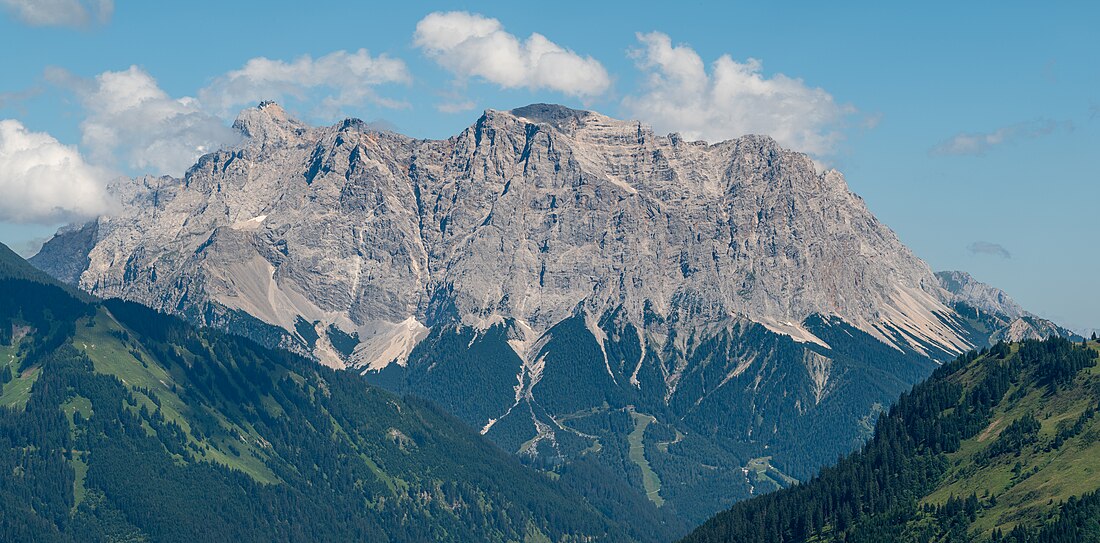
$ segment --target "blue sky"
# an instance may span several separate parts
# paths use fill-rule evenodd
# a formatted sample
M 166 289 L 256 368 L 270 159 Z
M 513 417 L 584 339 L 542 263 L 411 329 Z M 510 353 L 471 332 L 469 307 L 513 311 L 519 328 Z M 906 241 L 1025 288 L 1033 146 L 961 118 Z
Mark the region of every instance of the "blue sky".
M 0 0 L 0 121 L 0 143 L 51 165 L 37 170 L 0 161 L 0 175 L 14 167 L 13 181 L 0 180 L 9 197 L 0 204 L 0 240 L 25 250 L 64 223 L 95 212 L 98 183 L 109 175 L 177 171 L 192 151 L 226 140 L 233 111 L 266 93 L 313 123 L 330 123 L 344 116 L 385 121 L 413 137 L 449 137 L 472 123 L 483 108 L 506 109 L 533 102 L 554 102 L 647 121 L 657 127 L 716 140 L 748 131 L 768 133 L 844 172 L 853 191 L 920 256 L 937 269 L 962 269 L 1009 292 L 1028 309 L 1074 327 L 1100 327 L 1100 250 L 1095 248 L 1100 189 L 1100 8 L 1095 2 L 839 3 L 692 2 L 386 3 L 384 8 L 361 2 L 150 2 L 87 0 Z M 502 57 L 509 70 L 485 68 L 501 58 L 461 40 L 471 25 L 490 33 L 489 44 L 515 45 L 516 55 Z M 140 89 L 167 106 L 119 111 L 112 101 L 119 89 Z M 417 32 L 418 24 L 434 12 L 468 11 L 467 19 L 443 18 Z M 549 46 L 560 52 L 558 65 L 531 63 L 530 57 Z M 359 62 L 363 71 L 332 70 L 348 62 Z M 170 137 L 191 147 L 165 149 Z M 735 75 L 732 81 L 718 82 L 722 68 Z M 58 186 L 57 172 L 71 184 Z M 247 64 L 260 56 L 272 62 Z

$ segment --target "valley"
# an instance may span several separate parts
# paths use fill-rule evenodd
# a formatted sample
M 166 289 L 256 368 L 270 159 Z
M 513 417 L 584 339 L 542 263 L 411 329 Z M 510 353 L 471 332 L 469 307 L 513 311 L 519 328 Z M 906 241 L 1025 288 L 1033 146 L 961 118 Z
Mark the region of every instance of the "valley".
M 947 364 L 901 399 L 877 424 L 875 434 L 862 450 L 842 459 L 804 484 L 737 504 L 693 532 L 683 542 L 752 541 L 817 542 L 840 541 L 906 541 L 1043 542 L 1092 541 L 1096 537 L 1094 515 L 1100 501 L 1100 479 L 1096 460 L 1100 455 L 1100 427 L 1095 426 L 1100 397 L 1100 345 L 1096 341 L 1075 343 L 1059 338 L 1014 344 L 998 343 L 994 347 L 971 352 Z

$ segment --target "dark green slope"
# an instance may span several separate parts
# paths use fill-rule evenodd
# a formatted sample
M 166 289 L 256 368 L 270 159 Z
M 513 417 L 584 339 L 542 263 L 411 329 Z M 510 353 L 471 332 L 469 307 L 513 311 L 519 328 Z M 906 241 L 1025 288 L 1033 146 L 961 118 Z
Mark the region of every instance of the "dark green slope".
M 605 485 L 586 487 L 598 466 L 576 465 L 556 479 L 525 467 L 455 419 L 421 400 L 403 399 L 368 385 L 353 374 L 332 371 L 294 355 L 268 350 L 242 339 L 189 325 L 130 303 L 88 301 L 22 272 L 18 261 L 0 255 L 0 503 L 0 540 L 7 541 L 572 541 L 667 540 L 674 533 L 657 520 L 658 516 Z
M 740 503 L 711 519 L 683 540 L 688 543 L 719 542 L 852 542 L 1005 541 L 1014 543 L 1100 541 L 1100 367 L 1096 366 L 1098 343 L 1083 344 L 1058 338 L 999 345 L 963 356 L 937 369 L 930 378 L 902 397 L 886 416 L 880 417 L 873 437 L 859 452 L 841 460 L 805 484 Z
M 0 242 L 0 279 L 21 280 L 44 285 L 51 285 L 57 287 L 74 298 L 87 302 L 93 301 L 93 297 L 73 286 L 63 283 L 46 273 L 36 268 L 4 244 Z
M 787 486 L 797 479 L 808 479 L 821 467 L 858 448 L 869 437 L 878 412 L 934 369 L 936 364 L 920 353 L 899 351 L 838 320 L 812 317 L 805 326 L 834 348 L 802 344 L 753 323 L 741 323 L 729 330 L 678 338 L 673 331 L 664 341 L 643 343 L 636 328 L 611 311 L 598 322 L 605 340 L 602 349 L 580 313 L 555 325 L 533 359 L 542 363 L 537 382 L 523 373 L 523 363 L 508 343 L 513 323 L 507 319 L 483 331 L 457 326 L 437 326 L 413 351 L 406 366 L 391 364 L 379 373 L 366 373 L 366 379 L 400 393 L 427 397 L 529 464 L 555 472 L 581 461 L 598 465 L 638 496 L 647 498 L 664 514 L 696 525 L 740 500 Z M 814 360 L 825 363 L 825 386 L 816 386 L 810 367 Z M 678 374 L 675 392 L 667 395 L 669 375 Z

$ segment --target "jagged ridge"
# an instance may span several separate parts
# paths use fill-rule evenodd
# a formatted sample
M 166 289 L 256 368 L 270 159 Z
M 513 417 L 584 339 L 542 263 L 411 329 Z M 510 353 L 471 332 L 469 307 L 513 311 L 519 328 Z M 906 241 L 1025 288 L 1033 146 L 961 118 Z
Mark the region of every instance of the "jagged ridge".
M 394 351 L 377 345 L 414 344 L 424 329 L 399 323 L 478 322 L 495 316 L 516 317 L 539 336 L 582 304 L 595 316 L 620 306 L 639 328 L 646 304 L 663 317 L 706 322 L 740 315 L 801 340 L 812 341 L 801 325 L 809 315 L 837 316 L 889 344 L 922 350 L 929 344 L 950 353 L 970 346 L 952 325 L 947 295 L 929 269 L 870 214 L 836 171 L 818 173 L 807 156 L 780 149 L 771 139 L 754 135 L 713 145 L 654 134 L 642 124 L 541 103 L 507 112 L 489 111 L 461 135 L 443 141 L 423 141 L 371 131 L 355 121 L 315 129 L 292 119 L 275 103 L 244 110 L 234 125 L 250 138 L 242 147 L 207 155 L 182 179 L 162 178 L 119 183 L 112 188 L 125 204 L 119 216 L 99 220 L 86 246 L 62 250 L 66 234 L 47 245 L 34 262 L 104 296 L 121 296 L 182 313 L 209 303 L 244 312 L 293 333 L 299 315 L 323 329 L 332 324 L 369 340 L 353 363 L 380 367 Z M 345 363 L 321 340 L 314 354 L 331 365 Z M 89 253 L 81 274 L 67 270 L 82 259 L 81 248 Z

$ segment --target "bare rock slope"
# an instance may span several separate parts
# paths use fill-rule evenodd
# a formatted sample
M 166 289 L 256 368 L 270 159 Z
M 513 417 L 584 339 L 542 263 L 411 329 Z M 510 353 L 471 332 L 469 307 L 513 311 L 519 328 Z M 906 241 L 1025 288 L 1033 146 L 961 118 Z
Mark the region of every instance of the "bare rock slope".
M 991 330 L 990 341 L 1021 342 L 1019 341 L 1045 339 L 1053 335 L 1081 339 L 1077 334 L 1050 321 L 1025 310 L 1004 291 L 978 281 L 968 273 L 960 271 L 943 271 L 936 274 L 945 290 L 949 292 L 951 296 L 948 302 L 964 318 L 985 320 L 987 328 Z

